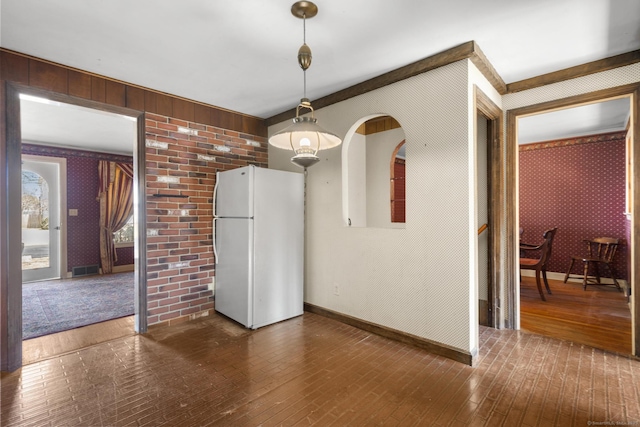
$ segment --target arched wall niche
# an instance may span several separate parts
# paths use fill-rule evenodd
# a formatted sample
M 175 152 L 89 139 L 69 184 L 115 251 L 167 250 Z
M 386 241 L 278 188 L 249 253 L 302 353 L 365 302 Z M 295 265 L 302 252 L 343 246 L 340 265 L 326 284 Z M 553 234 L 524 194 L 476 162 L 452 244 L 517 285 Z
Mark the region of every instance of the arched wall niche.
M 344 225 L 348 227 L 404 228 L 404 222 L 392 222 L 391 209 L 391 196 L 390 187 L 392 176 L 389 163 L 396 155 L 398 146 L 405 140 L 405 133 L 400 123 L 394 118 L 387 114 L 381 113 L 366 116 L 359 119 L 351 126 L 345 136 L 342 148 L 342 208 Z

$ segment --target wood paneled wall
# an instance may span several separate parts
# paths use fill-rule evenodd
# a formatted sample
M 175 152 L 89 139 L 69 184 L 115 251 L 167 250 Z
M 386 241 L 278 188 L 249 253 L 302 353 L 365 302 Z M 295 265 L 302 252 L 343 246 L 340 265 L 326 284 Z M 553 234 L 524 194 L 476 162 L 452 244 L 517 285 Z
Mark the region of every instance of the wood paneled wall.
M 0 49 L 0 83 L 10 81 L 63 94 L 145 112 L 159 114 L 184 120 L 218 127 L 252 135 L 267 136 L 265 120 L 170 95 L 85 72 L 5 50 Z
M 402 127 L 398 121 L 390 116 L 381 116 L 367 121 L 358 127 L 356 132 L 363 135 L 368 135 L 380 132 L 382 132 Z
M 20 318 L 21 306 L 21 289 L 10 285 L 20 282 L 20 271 L 10 270 L 9 265 L 19 265 L 19 254 L 11 249 L 8 242 L 18 241 L 19 224 L 7 214 L 11 206 L 19 206 L 19 193 L 9 192 L 9 184 L 19 182 L 19 167 L 11 166 L 6 159 L 19 159 L 18 145 L 7 142 L 17 140 L 16 127 L 8 124 L 19 122 L 19 110 L 16 106 L 16 90 L 47 92 L 52 97 L 76 98 L 79 105 L 91 103 L 91 108 L 110 110 L 124 109 L 129 114 L 136 112 L 145 113 L 149 116 L 159 115 L 182 123 L 193 124 L 198 129 L 210 127 L 217 129 L 214 139 L 222 138 L 221 146 L 231 146 L 222 155 L 215 153 L 210 155 L 230 166 L 237 162 L 246 163 L 245 158 L 266 165 L 267 150 L 266 145 L 267 128 L 264 120 L 155 91 L 24 55 L 0 48 L 0 163 L 2 167 L 0 180 L 0 370 L 11 371 L 19 367 L 22 359 L 20 343 L 22 339 Z M 207 302 L 193 306 L 202 299 L 202 289 L 196 286 L 178 297 L 190 307 L 179 306 L 166 315 L 176 321 L 176 316 L 193 316 L 197 310 L 207 310 Z M 140 273 L 146 280 L 148 251 L 146 246 L 147 232 L 146 221 L 142 226 Z M 236 140 L 249 141 L 262 147 L 251 146 L 251 151 L 258 153 L 253 157 L 243 155 L 246 150 L 235 146 Z M 141 312 L 140 330 L 146 330 L 148 315 L 152 322 L 163 321 L 146 310 Z M 137 153 L 145 148 L 145 130 L 139 119 Z M 147 307 L 146 287 L 141 288 L 141 294 L 136 296 L 143 306 Z M 180 219 L 182 226 L 189 227 L 193 225 L 189 217 Z M 186 147 L 198 143 L 190 141 L 180 141 Z M 152 182 L 148 165 L 146 172 L 147 182 Z M 185 181 L 193 181 L 194 177 L 184 176 Z M 145 187 L 137 189 L 141 193 L 145 192 Z M 10 106 L 7 101 L 10 97 L 13 101 Z M 180 182 L 176 188 L 187 185 Z M 155 134 L 146 137 L 153 140 Z M 156 210 L 157 206 L 151 205 L 151 209 Z M 211 205 L 210 196 L 206 202 Z M 210 231 L 207 238 L 211 240 Z

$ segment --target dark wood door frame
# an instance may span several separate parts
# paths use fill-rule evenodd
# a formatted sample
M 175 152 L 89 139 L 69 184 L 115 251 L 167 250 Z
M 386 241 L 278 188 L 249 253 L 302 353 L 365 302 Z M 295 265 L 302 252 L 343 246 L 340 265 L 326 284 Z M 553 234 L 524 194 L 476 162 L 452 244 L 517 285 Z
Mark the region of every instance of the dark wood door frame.
M 518 238 L 516 218 L 517 140 L 517 117 L 563 108 L 602 101 L 618 97 L 629 97 L 632 106 L 631 110 L 632 148 L 633 180 L 632 203 L 632 241 L 629 245 L 633 254 L 638 254 L 640 249 L 640 147 L 635 146 L 640 142 L 640 84 L 636 83 L 528 106 L 507 111 L 506 178 L 505 188 L 506 192 L 506 246 L 505 269 L 507 285 L 507 318 L 506 327 L 516 328 L 519 314 L 517 308 L 517 301 L 518 271 L 516 262 L 518 254 Z M 640 256 L 631 257 L 631 265 L 630 286 L 632 294 L 633 350 L 634 356 L 640 356 L 640 282 L 636 274 L 640 271 Z
M 487 153 L 477 153 L 478 156 L 487 155 L 487 180 L 489 192 L 488 233 L 489 240 L 490 280 L 488 291 L 488 319 L 490 327 L 501 327 L 502 319 L 500 307 L 500 286 L 503 280 L 501 276 L 501 261 L 502 245 L 501 226 L 503 219 L 502 215 L 503 209 L 502 203 L 503 198 L 504 150 L 502 126 L 503 120 L 503 112 L 490 98 L 474 85 L 474 94 L 476 109 L 476 113 L 480 113 L 487 118 Z
M 22 365 L 22 280 L 20 251 L 15 249 L 21 247 L 21 228 L 20 217 L 21 195 L 21 149 L 20 94 L 26 94 L 64 103 L 81 106 L 137 118 L 137 145 L 134 151 L 134 173 L 137 182 L 133 192 L 138 203 L 134 203 L 134 221 L 137 225 L 137 231 L 135 249 L 135 281 L 134 290 L 135 326 L 136 332 L 142 333 L 147 331 L 146 260 L 146 221 L 145 176 L 145 126 L 144 113 L 125 107 L 120 107 L 18 84 L 7 82 L 5 88 L 6 133 L 3 168 L 6 174 L 5 187 L 0 189 L 0 196 L 5 197 L 6 206 L 0 213 L 0 225 L 3 237 L 0 248 L 0 265 L 5 270 L 0 289 L 0 358 L 0 371 L 13 371 Z

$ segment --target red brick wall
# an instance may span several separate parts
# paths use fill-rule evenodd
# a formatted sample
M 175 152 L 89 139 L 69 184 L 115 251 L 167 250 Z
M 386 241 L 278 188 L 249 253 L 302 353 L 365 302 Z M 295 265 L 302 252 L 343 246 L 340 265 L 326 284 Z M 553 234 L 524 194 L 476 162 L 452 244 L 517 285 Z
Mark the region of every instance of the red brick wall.
M 253 164 L 260 167 L 267 167 L 267 147 L 266 138 L 149 113 L 146 116 L 146 161 L 148 318 L 149 325 L 200 312 L 213 308 L 213 293 L 210 287 L 214 273 L 214 260 L 212 244 L 212 199 L 216 172 Z M 185 198 L 171 197 L 157 197 L 153 194 L 169 194 L 189 196 Z
M 615 237 L 625 240 L 616 256 L 615 268 L 618 278 L 627 279 L 627 221 L 623 214 L 625 210 L 625 132 L 610 133 L 521 146 L 519 156 L 519 192 L 520 226 L 524 228 L 523 242 L 540 243 L 545 229 L 557 226 L 549 268 L 553 272 L 566 273 L 573 255 L 587 254 L 583 239 L 598 237 Z M 582 274 L 581 265 L 575 265 L 573 274 Z

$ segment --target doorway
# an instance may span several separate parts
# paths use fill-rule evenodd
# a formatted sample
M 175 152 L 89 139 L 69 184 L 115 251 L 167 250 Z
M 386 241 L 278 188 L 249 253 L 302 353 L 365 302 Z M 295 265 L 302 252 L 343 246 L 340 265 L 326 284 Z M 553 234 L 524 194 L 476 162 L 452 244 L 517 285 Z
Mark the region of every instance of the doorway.
M 633 84 L 530 106 L 507 111 L 507 137 L 509 142 L 506 147 L 507 159 L 506 188 L 507 232 L 507 263 L 513 264 L 507 267 L 508 275 L 507 279 L 508 289 L 508 327 L 519 329 L 521 324 L 520 311 L 520 282 L 516 263 L 519 257 L 518 244 L 519 236 L 518 189 L 518 119 L 524 117 L 551 111 L 555 111 L 581 105 L 596 103 L 617 98 L 626 98 L 631 106 L 629 135 L 631 136 L 630 153 L 631 175 L 630 173 L 631 192 L 630 235 L 628 247 L 632 254 L 637 250 L 638 241 L 635 237 L 638 214 L 636 206 L 638 199 L 638 184 L 639 170 L 632 166 L 640 161 L 640 152 L 634 147 L 634 143 L 638 138 L 638 113 L 637 109 L 639 85 Z M 640 355 L 640 340 L 638 334 L 638 308 L 639 302 L 636 275 L 639 264 L 635 256 L 631 256 L 629 280 L 629 288 L 631 293 L 630 304 L 631 321 L 632 325 L 631 342 L 632 354 Z
M 22 155 L 22 201 L 21 205 L 22 211 L 21 219 L 22 231 L 22 282 L 29 282 L 60 278 L 66 264 L 66 229 L 61 212 L 66 212 L 66 159 L 62 158 Z
M 625 97 L 523 117 L 518 120 L 519 166 L 519 224 L 522 242 L 534 246 L 540 244 L 546 230 L 556 227 L 557 231 L 553 240 L 551 256 L 546 267 L 548 280 L 552 293 L 543 301 L 536 290 L 534 270 L 522 270 L 520 290 L 520 325 L 522 330 L 567 340 L 625 354 L 631 354 L 631 315 L 625 294 L 614 286 L 608 270 L 602 280 L 613 286 L 582 286 L 582 264 L 577 262 L 565 284 L 564 278 L 572 256 L 587 256 L 584 239 L 606 236 L 620 240 L 611 267 L 623 288 L 627 282 L 627 260 L 629 223 L 625 211 L 625 172 L 626 138 L 630 107 L 630 99 Z M 526 250 L 522 255 L 527 258 L 537 258 L 540 252 Z M 588 273 L 592 278 L 595 272 L 593 266 Z
M 503 141 L 501 127 L 503 116 L 502 110 L 485 94 L 478 87 L 474 85 L 475 111 L 475 122 L 476 192 L 477 254 L 476 260 L 478 283 L 478 325 L 500 328 L 503 324 L 500 300 L 499 285 L 502 281 L 501 274 L 501 265 L 502 243 L 501 235 L 503 180 Z
M 477 198 L 478 248 L 478 296 L 479 324 L 483 326 L 492 326 L 491 318 L 492 308 L 489 303 L 492 300 L 490 287 L 491 281 L 491 264 L 489 260 L 490 251 L 488 227 L 489 221 L 489 198 L 490 190 L 489 181 L 488 146 L 488 132 L 490 125 L 490 121 L 482 113 L 478 112 L 476 118 L 476 188 Z
M 144 174 L 145 144 L 138 141 L 144 141 L 144 115 L 140 112 L 123 107 L 119 107 L 7 82 L 6 91 L 7 135 L 5 156 L 7 169 L 7 185 L 9 190 L 7 200 L 7 247 L 21 247 L 22 236 L 21 229 L 22 216 L 21 211 L 22 180 L 21 155 L 23 142 L 21 124 L 21 97 L 28 96 L 39 98 L 56 107 L 66 106 L 87 108 L 97 113 L 105 113 L 129 117 L 133 120 L 134 137 L 130 143 L 133 147 L 133 174 L 135 182 L 133 189 L 133 213 L 135 233 L 134 252 L 135 265 L 134 278 L 134 328 L 137 333 L 145 332 L 147 327 L 146 305 L 146 228 L 144 220 L 146 205 L 144 194 L 145 183 Z M 6 252 L 7 278 L 7 286 L 4 290 L 3 307 L 6 313 L 7 322 L 2 324 L 2 371 L 13 371 L 22 365 L 22 284 L 21 251 L 10 250 Z M 79 121 L 71 125 L 71 130 L 77 132 L 85 126 L 85 122 Z M 96 188 L 87 189 L 95 194 Z M 67 273 L 64 268 L 59 274 Z

